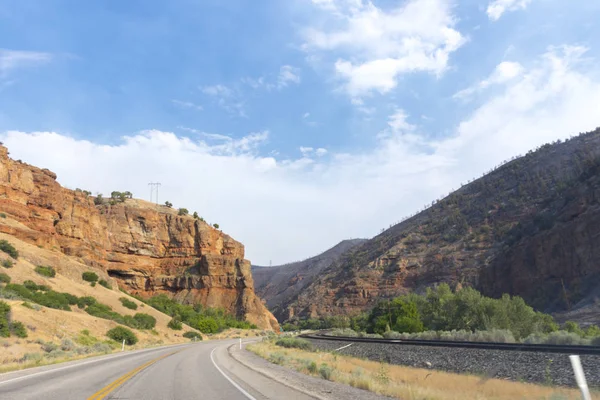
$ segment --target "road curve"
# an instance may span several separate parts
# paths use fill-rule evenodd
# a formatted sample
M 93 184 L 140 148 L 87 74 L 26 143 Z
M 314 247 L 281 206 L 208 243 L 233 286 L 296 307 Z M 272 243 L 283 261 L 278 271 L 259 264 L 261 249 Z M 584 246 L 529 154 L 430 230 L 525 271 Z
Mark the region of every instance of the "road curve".
M 56 400 L 96 400 L 111 399 L 180 400 L 195 399 L 240 400 L 289 399 L 307 400 L 313 398 L 265 377 L 232 359 L 226 349 L 237 342 L 236 340 L 202 342 L 188 345 L 174 346 L 118 354 L 4 374 L 0 374 L 0 399 L 23 400 L 35 399 Z

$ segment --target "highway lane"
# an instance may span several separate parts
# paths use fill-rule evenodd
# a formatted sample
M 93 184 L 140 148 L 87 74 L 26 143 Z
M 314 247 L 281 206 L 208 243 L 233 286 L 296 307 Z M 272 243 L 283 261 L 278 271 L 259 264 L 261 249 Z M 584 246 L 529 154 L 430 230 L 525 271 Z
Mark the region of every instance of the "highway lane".
M 32 399 L 65 400 L 141 399 L 154 400 L 162 399 L 183 400 L 191 399 L 242 400 L 289 399 L 307 400 L 312 398 L 272 380 L 240 364 L 228 355 L 227 347 L 238 342 L 236 340 L 203 342 L 181 346 L 174 346 L 84 360 L 77 362 L 39 368 L 0 375 L 0 399 L 28 400 Z

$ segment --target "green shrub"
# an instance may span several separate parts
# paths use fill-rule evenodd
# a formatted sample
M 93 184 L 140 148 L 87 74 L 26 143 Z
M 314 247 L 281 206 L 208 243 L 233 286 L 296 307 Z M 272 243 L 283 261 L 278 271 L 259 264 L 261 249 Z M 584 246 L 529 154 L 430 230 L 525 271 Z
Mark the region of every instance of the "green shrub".
M 84 330 L 80 332 L 80 334 L 76 337 L 75 338 L 75 342 L 83 346 L 91 346 L 97 343 L 98 343 L 98 339 L 90 335 L 90 333 L 88 330 Z
M 183 337 L 188 338 L 192 340 L 196 339 L 197 340 L 201 341 L 202 340 L 202 336 L 198 333 L 193 331 L 188 331 L 183 334 Z
M 171 319 L 168 324 L 168 328 L 175 330 L 182 330 L 183 326 L 182 327 L 182 322 L 176 317 L 175 317 Z
M 18 321 L 12 321 L 10 324 L 10 329 L 11 333 L 20 338 L 27 338 L 28 336 L 27 330 L 23 323 Z
M 212 318 L 201 318 L 203 319 L 199 319 L 195 327 L 200 331 L 203 333 L 207 333 L 207 334 L 220 332 L 219 331 L 219 327 L 216 321 Z
M 11 279 L 11 277 L 5 273 L 0 273 L 0 283 L 10 283 Z
M 80 297 L 77 302 L 77 304 L 78 308 L 82 309 L 86 307 L 97 303 L 96 299 L 94 297 L 88 296 L 83 296 L 85 297 Z
M 56 273 L 56 272 L 53 267 L 47 266 L 38 266 L 35 268 L 35 272 L 43 276 L 53 278 L 51 277 L 55 277 Z
M 138 328 L 141 329 L 152 329 L 155 327 L 156 323 L 156 319 L 152 316 L 148 314 L 142 313 L 136 313 L 133 318 L 136 322 Z
M 594 325 L 590 325 L 585 331 L 585 337 L 590 338 L 600 337 L 600 329 L 598 326 Z
M 94 283 L 96 283 L 97 282 L 99 278 L 97 274 L 93 272 L 87 271 L 82 273 L 82 279 L 87 282 Z
M 41 341 L 41 344 L 40 342 L 43 351 L 47 353 L 50 353 L 58 349 L 58 345 L 52 342 L 47 342 Z
M 103 279 L 100 279 L 98 283 L 102 286 L 108 289 L 112 289 L 112 287 L 109 283 L 109 282 Z
M 113 328 L 106 333 L 107 337 L 118 342 L 125 340 L 125 344 L 129 345 L 133 345 L 137 343 L 138 339 L 136 335 L 129 329 L 121 326 L 116 326 L 118 327 Z
M 5 302 L 0 301 L 0 337 L 10 337 L 10 323 L 9 325 L 11 306 Z
M 316 362 L 312 361 L 308 364 L 307 368 L 310 373 L 315 374 L 317 371 L 317 367 L 318 369 Z
M 129 309 L 133 310 L 137 310 L 138 307 L 136 303 L 124 297 L 122 297 L 119 299 L 123 306 Z
M 0 218 L 4 218 L 3 219 L 7 218 L 7 215 L 4 213 L 0 213 Z
M 1 264 L 3 267 L 8 269 L 13 267 L 14 266 L 14 262 L 10 259 L 4 259 L 6 260 L 2 260 Z
M 322 378 L 328 380 L 330 380 L 333 372 L 333 369 L 326 364 L 322 364 L 319 369 L 319 373 Z
M 30 280 L 27 280 L 23 282 L 23 286 L 31 291 L 48 291 L 52 289 L 46 285 L 38 285 L 34 282 Z
M 62 351 L 72 351 L 74 350 L 76 346 L 74 342 L 70 339 L 69 338 L 66 338 L 62 339 L 60 347 Z
M 189 213 L 188 209 L 184 208 L 179 208 L 178 213 L 179 216 L 184 216 L 189 214 Z
M 15 259 L 17 259 L 19 254 L 17 250 L 8 241 L 4 240 L 0 240 L 0 251 L 4 252 L 10 256 Z
M 308 351 L 312 350 L 312 344 L 307 340 L 299 338 L 293 338 L 289 337 L 287 338 L 281 338 L 276 341 L 275 344 L 282 347 L 289 348 L 297 348 L 303 350 L 308 350 Z
M 44 292 L 39 290 L 39 287 L 47 288 L 44 286 L 37 286 L 38 290 L 34 291 L 31 290 L 22 285 L 16 284 L 6 284 L 5 291 L 13 293 L 22 299 L 30 300 L 36 303 L 50 308 L 59 309 L 67 311 L 71 311 L 69 305 L 77 304 L 78 298 L 70 294 L 57 292 L 50 290 Z
M 285 362 L 287 358 L 284 354 L 276 352 L 277 353 L 272 353 L 269 357 L 269 361 L 276 364 L 281 365 L 283 365 Z

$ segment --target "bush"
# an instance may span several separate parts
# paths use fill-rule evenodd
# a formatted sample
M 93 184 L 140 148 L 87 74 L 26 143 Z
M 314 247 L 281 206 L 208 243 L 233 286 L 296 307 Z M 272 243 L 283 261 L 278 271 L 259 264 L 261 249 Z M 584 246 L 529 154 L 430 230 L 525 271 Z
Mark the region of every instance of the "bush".
M 46 285 L 38 285 L 34 282 L 30 280 L 27 280 L 23 282 L 23 286 L 31 291 L 49 291 L 52 289 Z
M 13 267 L 14 266 L 14 262 L 10 259 L 4 259 L 6 260 L 2 260 L 1 264 L 3 267 L 8 269 Z
M 286 356 L 281 353 L 275 352 L 277 353 L 272 353 L 269 358 L 269 361 L 276 364 L 281 365 L 283 365 L 287 359 Z
M 51 278 L 56 276 L 56 272 L 53 267 L 47 266 L 37 266 L 34 271 L 40 275 Z
M 155 327 L 156 323 L 156 319 L 152 316 L 148 314 L 142 313 L 136 313 L 133 317 L 139 329 L 152 329 Z
M 201 341 L 202 340 L 202 336 L 198 333 L 193 331 L 188 331 L 183 334 L 183 337 L 188 338 L 192 340 L 196 339 Z
M 0 213 L 0 218 L 4 218 L 3 219 L 7 218 L 7 215 L 4 213 Z
M 590 343 L 586 339 L 582 339 L 579 335 L 573 332 L 561 331 L 556 331 L 558 332 L 553 332 L 549 334 L 544 343 L 544 344 L 563 345 L 586 345 Z
M 122 297 L 118 300 L 120 300 L 123 306 L 129 309 L 133 310 L 137 310 L 138 307 L 136 303 L 124 297 Z
M 216 321 L 212 318 L 201 318 L 203 319 L 199 319 L 195 327 L 200 331 L 203 333 L 207 333 L 207 334 L 220 332 L 219 331 L 219 327 Z
M 22 322 L 16 321 L 12 321 L 10 325 L 10 329 L 11 333 L 20 338 L 27 338 L 28 336 L 27 330 L 25 326 Z
M 8 241 L 4 240 L 0 240 L 0 251 L 4 252 L 10 256 L 15 259 L 17 259 L 19 254 L 17 250 Z
M 189 213 L 188 209 L 184 208 L 179 208 L 178 213 L 179 216 L 185 216 L 189 214 Z
M 99 278 L 97 274 L 93 272 L 87 271 L 82 273 L 82 279 L 87 282 L 94 283 L 96 283 L 97 282 Z
M 175 317 L 170 320 L 167 326 L 168 326 L 168 328 L 175 330 L 182 330 L 183 326 L 182 327 L 182 322 L 177 318 Z
M 60 347 L 62 351 L 72 351 L 74 350 L 76 346 L 74 342 L 70 339 L 69 338 L 66 338 L 62 339 Z
M 313 361 L 311 361 L 310 364 L 308 364 L 307 368 L 310 373 L 314 374 L 316 373 L 318 368 L 316 363 Z
M 90 333 L 88 330 L 84 330 L 80 332 L 80 334 L 75 338 L 75 342 L 83 346 L 91 346 L 97 343 L 98 343 L 98 339 L 90 335 Z
M 52 342 L 47 342 L 41 341 L 41 347 L 44 352 L 49 353 L 50 353 L 58 349 L 58 345 Z
M 171 208 L 172 208 L 173 204 L 171 202 L 167 201 L 166 200 L 165 205 L 166 207 Z
M 220 224 L 214 223 L 213 226 L 215 229 L 219 229 L 220 226 L 218 225 Z
M 11 277 L 5 273 L 0 273 L 0 283 L 10 283 L 11 279 Z
M 352 329 L 346 328 L 342 329 L 335 329 L 329 332 L 327 335 L 331 336 L 352 337 L 358 337 L 358 333 Z
M 328 380 L 330 380 L 333 372 L 333 369 L 326 364 L 322 364 L 320 368 L 319 369 L 319 373 L 322 378 Z
M 96 304 L 97 302 L 95 298 L 90 296 L 86 296 L 78 298 L 77 303 L 78 308 L 82 309 L 88 306 Z
M 6 302 L 0 301 L 0 337 L 10 337 L 10 327 L 9 323 L 11 307 Z
M 112 287 L 109 283 L 109 282 L 103 279 L 100 279 L 98 283 L 102 286 L 108 289 L 112 289 Z
M 275 343 L 276 345 L 287 348 L 297 348 L 303 350 L 308 350 L 308 351 L 312 350 L 312 344 L 308 341 L 304 339 L 298 338 L 294 338 L 288 337 L 290 338 L 284 338 L 278 339 Z
M 137 343 L 138 339 L 136 335 L 129 329 L 121 326 L 113 328 L 106 333 L 106 336 L 113 340 L 118 341 L 116 342 L 121 342 L 125 339 L 125 344 L 129 345 L 133 345 Z

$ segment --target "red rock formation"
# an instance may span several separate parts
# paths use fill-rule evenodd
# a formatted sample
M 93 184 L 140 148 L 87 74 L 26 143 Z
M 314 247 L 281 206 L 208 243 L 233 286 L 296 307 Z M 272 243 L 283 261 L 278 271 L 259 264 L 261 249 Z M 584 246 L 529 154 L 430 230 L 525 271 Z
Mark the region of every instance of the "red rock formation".
M 175 210 L 136 199 L 128 199 L 123 203 L 96 206 L 93 198 L 80 191 L 73 191 L 60 186 L 53 172 L 9 159 L 7 148 L 0 146 L 0 211 L 19 222 L 11 224 L 0 222 L 0 231 L 42 247 L 58 249 L 67 256 L 76 257 L 86 264 L 101 268 L 119 281 L 119 285 L 129 292 L 147 297 L 164 292 L 179 300 L 190 303 L 199 302 L 208 307 L 220 307 L 263 328 L 278 329 L 278 323 L 255 294 L 249 261 L 244 259 L 244 248 L 242 244 L 204 222 L 188 216 L 179 216 Z

